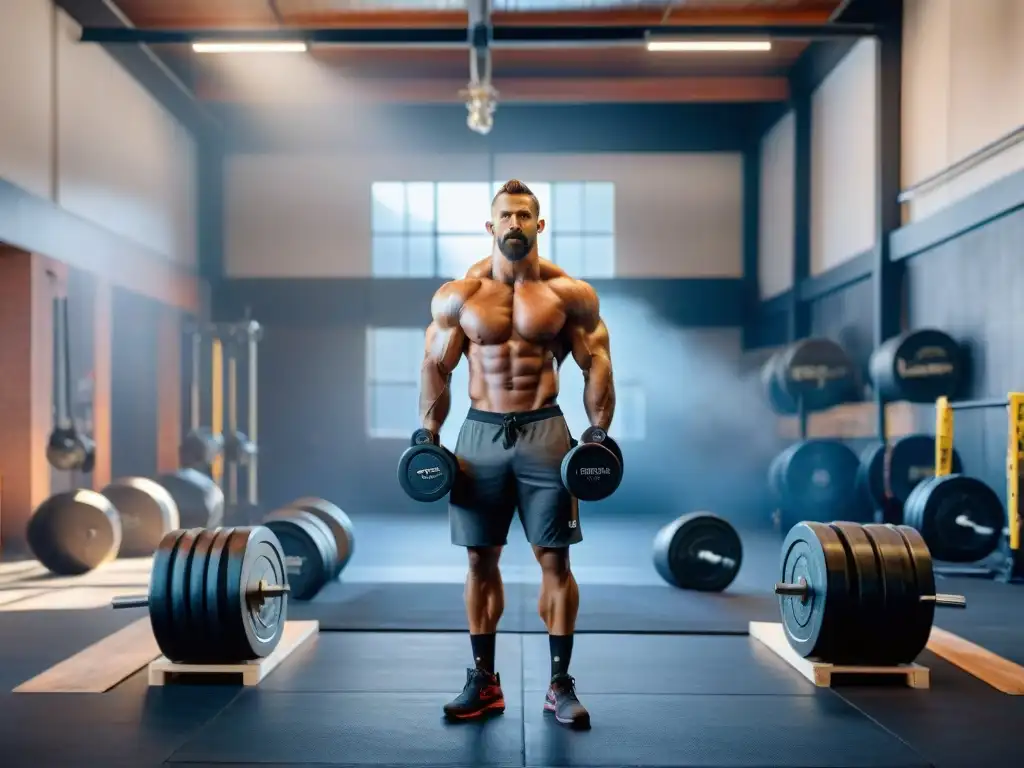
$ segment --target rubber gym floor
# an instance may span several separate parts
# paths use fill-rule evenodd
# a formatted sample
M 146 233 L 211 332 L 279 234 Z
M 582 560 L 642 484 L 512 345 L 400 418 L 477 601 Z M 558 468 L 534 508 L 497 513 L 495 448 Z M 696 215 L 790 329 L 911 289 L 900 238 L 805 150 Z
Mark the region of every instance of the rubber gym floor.
M 769 586 L 775 581 L 780 539 L 767 531 L 742 531 L 746 552 L 740 576 L 721 596 L 686 593 L 661 585 L 650 563 L 650 539 L 664 520 L 599 517 L 585 520 L 585 541 L 572 554 L 583 601 L 572 666 L 581 699 L 592 712 L 593 728 L 586 732 L 567 731 L 540 711 L 549 670 L 547 642 L 534 610 L 538 573 L 519 530 L 514 530 L 503 559 L 508 598 L 496 658 L 508 704 L 505 715 L 478 723 L 446 724 L 439 709 L 463 684 L 469 651 L 461 602 L 462 552 L 449 546 L 444 516 L 388 517 L 352 514 L 357 531 L 356 554 L 340 583 L 330 585 L 311 603 L 290 606 L 289 618 L 318 618 L 322 631 L 254 688 L 218 683 L 148 686 L 145 669 L 104 694 L 10 693 L 15 686 L 146 614 L 141 610 L 114 611 L 106 607 L 111 596 L 144 588 L 145 564 L 118 565 L 57 585 L 25 575 L 24 563 L 0 563 L 0 763 L 6 768 L 76 766 L 386 765 L 401 766 L 643 766 L 989 767 L 1021 765 L 1018 731 L 1024 723 L 1024 697 L 1006 695 L 925 650 L 918 662 L 931 669 L 931 688 L 920 690 L 873 681 L 833 688 L 817 688 L 768 648 L 744 633 L 749 620 L 775 620 L 779 614 Z M 1024 665 L 1024 587 L 979 580 L 942 579 L 940 590 L 968 595 L 967 611 L 942 611 L 936 624 Z

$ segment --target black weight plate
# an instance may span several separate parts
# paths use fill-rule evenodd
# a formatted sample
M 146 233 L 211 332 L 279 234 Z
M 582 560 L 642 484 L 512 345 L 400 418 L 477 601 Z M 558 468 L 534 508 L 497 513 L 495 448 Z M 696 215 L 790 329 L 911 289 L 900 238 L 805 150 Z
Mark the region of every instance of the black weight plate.
M 148 593 L 148 610 L 154 637 L 162 654 L 170 660 L 178 654 L 177 635 L 172 614 L 172 574 L 175 561 L 178 556 L 178 541 L 185 534 L 185 530 L 173 530 L 163 537 L 154 554 Z
M 939 478 L 933 477 L 924 480 L 916 485 L 912 490 L 903 506 L 902 522 L 920 531 L 923 525 L 924 503 L 927 498 L 928 490 L 933 483 Z
M 807 412 L 824 410 L 843 403 L 852 396 L 856 379 L 853 363 L 841 345 L 829 339 L 821 338 L 809 338 L 794 343 L 781 352 L 777 364 L 777 382 L 788 397 L 798 404 L 802 402 Z
M 211 645 L 208 628 L 207 611 L 207 594 L 206 590 L 212 547 L 219 529 L 206 529 L 200 531 L 194 542 L 192 552 L 187 585 L 188 601 L 188 621 L 187 630 L 189 637 L 189 660 L 194 663 L 204 663 L 210 651 Z
M 859 464 L 857 478 L 857 484 L 858 490 L 863 499 L 875 509 L 881 508 L 885 501 L 885 444 L 878 444 L 870 445 L 863 449 L 859 457 Z
M 168 490 L 178 508 L 181 528 L 214 528 L 223 524 L 225 500 L 223 492 L 210 477 L 191 468 L 160 476 L 157 482 Z
M 707 512 L 695 512 L 683 516 L 663 527 L 655 537 L 653 549 L 653 560 L 656 571 L 667 583 L 685 589 L 714 592 L 723 591 L 733 582 L 742 564 L 742 543 L 735 529 L 724 519 Z M 716 556 L 727 559 L 723 562 L 715 562 Z
M 116 480 L 100 492 L 108 498 L 117 510 L 121 521 L 123 537 L 118 557 L 147 557 L 152 555 L 165 534 L 180 527 L 179 513 L 173 498 L 167 489 L 149 478 L 130 477 Z
M 835 440 L 813 439 L 796 444 L 780 468 L 783 503 L 784 508 L 805 520 L 826 520 L 858 517 L 860 506 L 856 502 L 856 482 L 859 460 L 856 454 L 845 444 Z
M 226 603 L 226 577 L 228 561 L 228 542 L 233 529 L 229 528 L 217 528 L 208 555 L 204 585 L 205 591 L 205 610 L 206 632 L 209 644 L 206 655 L 207 659 L 230 658 L 230 645 L 225 632 L 225 624 L 227 620 Z
M 782 504 L 785 500 L 783 484 L 783 471 L 789 458 L 799 445 L 799 443 L 789 446 L 778 454 L 776 456 L 769 465 L 768 474 L 768 480 L 769 488 L 774 499 L 777 503 Z
M 937 560 L 960 563 L 975 562 L 988 556 L 998 548 L 1006 522 L 1006 515 L 1000 499 L 992 489 L 981 481 L 969 476 L 953 474 L 935 478 L 920 486 L 920 491 L 913 498 L 913 515 L 907 515 L 905 521 L 920 531 L 933 557 Z
M 336 547 L 330 530 L 326 523 L 310 513 L 294 509 L 275 511 L 266 517 L 263 524 L 275 533 L 284 553 L 285 570 L 291 590 L 289 598 L 301 601 L 308 600 L 317 594 L 336 572 Z
M 226 565 L 219 587 L 223 589 L 224 600 L 223 624 L 225 643 L 222 647 L 226 657 L 218 660 L 227 663 L 256 659 L 270 654 L 280 640 L 287 611 L 287 599 L 281 596 L 263 599 L 254 594 L 261 577 L 273 586 L 286 583 L 283 552 L 275 535 L 265 526 L 232 528 L 225 551 Z
M 29 521 L 26 532 L 27 542 L 32 552 L 42 565 L 56 575 L 71 576 L 84 574 L 116 558 L 122 541 L 122 527 L 116 510 L 107 497 L 91 490 L 81 489 L 54 494 L 37 507 Z
M 352 557 L 354 550 L 354 527 L 348 515 L 337 506 L 321 498 L 303 497 L 291 503 L 289 507 L 307 512 L 316 516 L 328 525 L 334 537 L 337 551 L 337 566 L 336 575 L 342 571 Z
M 167 656 L 172 661 L 186 663 L 197 661 L 198 650 L 192 631 L 192 612 L 190 604 L 191 592 L 191 573 L 195 546 L 203 529 L 186 529 L 178 542 L 176 554 L 171 567 L 170 593 L 171 597 L 171 619 L 174 629 L 174 656 Z
M 610 496 L 618 487 L 622 479 L 621 467 L 614 452 L 600 443 L 581 443 L 569 449 L 563 457 L 560 468 L 560 474 L 564 487 L 579 501 L 600 501 Z
M 889 479 L 889 486 L 893 496 L 898 501 L 905 504 L 913 489 L 921 482 L 935 475 L 935 440 L 933 436 L 922 434 L 904 436 L 893 443 L 890 454 Z M 953 474 L 959 474 L 963 471 L 959 454 L 954 450 L 951 457 Z
M 902 536 L 913 565 L 913 570 L 916 586 L 916 594 L 920 596 L 928 596 L 936 594 L 936 585 L 932 557 L 924 540 L 918 531 L 908 526 L 892 526 Z M 932 600 L 917 600 L 916 609 L 908 613 L 908 623 L 907 642 L 908 654 L 912 653 L 915 660 L 925 648 L 929 639 L 934 620 L 935 604 Z
M 893 527 L 882 524 L 870 524 L 862 527 L 873 545 L 878 558 L 885 596 L 885 604 L 881 623 L 885 630 L 884 657 L 877 663 L 888 664 L 899 664 L 911 662 L 916 655 L 912 648 L 913 616 L 917 615 L 918 597 L 913 562 L 910 558 L 904 539 Z
M 417 444 L 406 449 L 400 458 L 398 470 L 398 479 L 401 487 L 414 501 L 431 502 L 441 499 L 450 491 L 454 478 L 453 462 L 450 455 L 443 448 L 430 444 Z
M 887 340 L 876 349 L 869 360 L 869 371 L 876 391 L 887 401 L 905 401 L 917 403 L 933 403 L 940 396 L 955 397 L 963 379 L 963 364 L 961 347 L 950 335 L 935 329 L 921 329 L 907 332 Z
M 263 526 L 249 528 L 246 537 L 247 544 L 242 566 L 242 576 L 241 583 L 246 593 L 254 593 L 262 580 L 272 587 L 288 584 L 288 578 L 285 569 L 285 554 L 278 540 L 269 529 Z M 249 600 L 246 604 L 244 628 L 249 648 L 259 656 L 269 655 L 281 640 L 288 614 L 288 600 L 284 597 L 271 597 L 261 600 Z
M 844 543 L 828 525 L 815 522 L 801 522 L 790 529 L 783 542 L 781 557 L 781 582 L 794 584 L 803 579 L 809 588 L 806 597 L 779 596 L 782 623 L 789 643 L 798 654 L 806 658 L 826 660 L 842 649 L 843 639 L 840 635 L 844 628 L 843 615 L 851 610 L 851 584 Z
M 853 592 L 850 613 L 844 617 L 847 625 L 837 646 L 834 663 L 869 664 L 880 663 L 885 657 L 887 640 L 885 628 L 881 621 L 885 606 L 882 580 L 874 546 L 859 523 L 838 521 L 829 525 L 844 542 Z
M 782 388 L 779 377 L 780 353 L 777 351 L 771 355 L 761 368 L 761 383 L 767 403 L 772 411 L 779 415 L 795 415 L 797 411 L 797 405 L 793 399 L 788 396 Z

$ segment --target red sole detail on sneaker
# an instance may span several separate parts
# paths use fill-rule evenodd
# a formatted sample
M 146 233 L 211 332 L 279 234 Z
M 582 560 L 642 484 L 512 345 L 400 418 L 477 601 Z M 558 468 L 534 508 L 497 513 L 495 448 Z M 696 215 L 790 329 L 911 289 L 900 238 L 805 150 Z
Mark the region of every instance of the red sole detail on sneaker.
M 446 713 L 447 717 L 459 720 L 464 720 L 476 718 L 488 714 L 496 714 L 503 713 L 505 709 L 505 703 L 503 698 L 489 703 L 480 709 L 465 713 L 458 713 L 450 714 Z

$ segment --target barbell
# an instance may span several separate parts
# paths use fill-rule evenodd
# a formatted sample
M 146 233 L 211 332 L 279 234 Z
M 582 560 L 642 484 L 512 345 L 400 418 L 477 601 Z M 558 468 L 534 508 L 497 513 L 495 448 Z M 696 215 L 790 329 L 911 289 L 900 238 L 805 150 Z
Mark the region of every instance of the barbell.
M 164 656 L 174 662 L 199 664 L 236 663 L 268 656 L 280 641 L 287 615 L 288 584 L 283 550 L 277 536 L 266 526 L 175 530 L 164 536 L 154 554 L 148 594 L 115 597 L 111 604 L 114 609 L 147 608 L 155 640 Z
M 1006 531 L 1006 513 L 1002 503 L 993 489 L 979 479 L 961 474 L 951 474 L 931 478 L 917 485 L 911 492 L 904 506 L 903 522 L 919 530 L 936 559 L 948 562 L 967 563 L 979 561 L 996 551 Z
M 924 650 L 930 634 L 936 607 L 966 608 L 964 596 L 937 593 L 931 553 L 923 537 L 910 526 L 843 522 L 823 523 L 804 521 L 791 528 L 784 541 L 781 556 L 781 580 L 773 588 L 779 599 L 782 623 L 789 644 L 800 656 L 825 662 L 870 665 L 897 665 L 911 662 Z
M 285 563 L 293 599 L 310 600 L 330 581 L 336 578 L 347 564 L 354 550 L 354 533 L 351 521 L 339 507 L 323 499 L 304 497 L 266 516 L 263 523 L 277 535 L 285 555 Z
M 682 516 L 663 527 L 654 538 L 653 563 L 658 574 L 669 584 L 684 589 L 714 592 L 724 591 L 733 581 L 740 570 L 743 553 L 742 542 L 734 527 L 725 519 L 709 512 L 694 512 Z

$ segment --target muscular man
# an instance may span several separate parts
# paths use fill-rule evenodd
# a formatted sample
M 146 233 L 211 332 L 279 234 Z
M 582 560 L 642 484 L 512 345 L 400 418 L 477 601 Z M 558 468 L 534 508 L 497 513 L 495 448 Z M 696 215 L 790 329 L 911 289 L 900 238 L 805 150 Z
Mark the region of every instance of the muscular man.
M 579 595 L 569 562 L 569 546 L 582 540 L 577 504 L 562 484 L 559 464 L 573 444 L 557 400 L 560 365 L 570 353 L 584 374 L 584 405 L 592 428 L 608 429 L 615 403 L 608 335 L 593 288 L 538 257 L 537 238 L 544 228 L 537 199 L 525 184 L 512 179 L 495 196 L 486 230 L 493 236 L 492 255 L 472 267 L 465 278 L 444 284 L 433 297 L 421 382 L 420 412 L 422 426 L 436 436 L 449 413 L 451 372 L 464 356 L 468 359 L 471 408 L 454 447 L 461 468 L 450 493 L 449 511 L 452 543 L 467 548 L 469 561 L 465 598 L 474 661 L 462 693 L 443 708 L 450 718 L 466 719 L 504 710 L 503 695 L 495 668 L 495 638 L 504 600 L 499 561 L 516 508 L 543 575 L 538 608 L 549 634 L 552 678 L 543 708 L 564 725 L 589 728 L 589 714 L 576 696 L 574 679 L 568 674 Z

